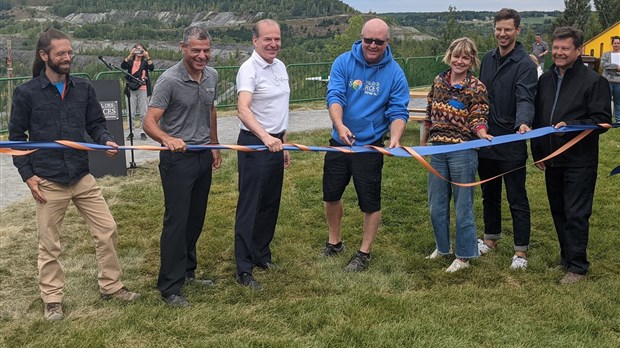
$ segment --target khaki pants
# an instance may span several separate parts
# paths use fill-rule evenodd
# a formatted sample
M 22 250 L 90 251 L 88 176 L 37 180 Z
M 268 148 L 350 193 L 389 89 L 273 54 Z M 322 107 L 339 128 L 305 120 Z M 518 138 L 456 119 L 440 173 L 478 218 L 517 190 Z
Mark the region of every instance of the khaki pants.
M 60 236 L 60 229 L 70 201 L 72 201 L 88 225 L 95 244 L 97 261 L 99 266 L 98 281 L 101 293 L 106 294 L 114 293 L 123 287 L 120 278 L 122 273 L 115 249 L 117 242 L 117 233 L 116 224 L 102 195 L 101 189 L 97 185 L 93 176 L 88 174 L 71 186 L 64 186 L 44 179 L 39 186 L 47 201 L 44 205 L 37 203 L 37 216 L 39 239 L 38 263 L 40 292 L 44 303 L 62 302 L 65 279 L 64 271 L 59 259 L 61 253 Z

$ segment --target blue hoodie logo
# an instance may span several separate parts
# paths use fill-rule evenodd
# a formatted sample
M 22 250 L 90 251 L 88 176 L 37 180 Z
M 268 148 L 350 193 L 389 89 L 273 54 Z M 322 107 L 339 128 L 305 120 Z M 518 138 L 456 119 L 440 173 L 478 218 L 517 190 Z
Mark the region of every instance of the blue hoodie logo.
M 379 95 L 380 91 L 380 87 L 381 83 L 378 81 L 367 81 L 364 86 L 364 94 L 368 95 L 377 96 Z
M 355 91 L 363 85 L 363 83 L 362 81 L 358 79 L 350 82 L 350 85 Z

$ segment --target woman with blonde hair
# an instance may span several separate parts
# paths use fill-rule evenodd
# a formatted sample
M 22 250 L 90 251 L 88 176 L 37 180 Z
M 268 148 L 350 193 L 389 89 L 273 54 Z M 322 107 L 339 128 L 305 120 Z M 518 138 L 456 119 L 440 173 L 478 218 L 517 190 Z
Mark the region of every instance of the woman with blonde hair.
M 534 54 L 530 54 L 529 56 L 531 60 L 535 63 L 537 70 L 537 74 L 539 78 L 543 73 L 543 70 L 541 66 L 539 65 L 538 60 Z
M 479 66 L 478 52 L 474 42 L 467 37 L 454 40 L 447 50 L 443 61 L 450 67 L 436 77 L 429 93 L 425 124 L 424 123 L 421 145 L 441 145 L 462 143 L 478 138 L 490 140 L 494 138 L 487 133 L 488 97 L 485 85 L 472 74 L 472 69 Z M 473 207 L 474 188 L 454 185 L 449 182 L 469 183 L 474 181 L 478 165 L 477 150 L 469 149 L 431 156 L 431 164 L 446 180 L 429 173 L 428 186 L 428 196 L 431 219 L 436 241 L 436 249 L 427 259 L 434 259 L 450 254 L 452 250 L 450 239 L 450 199 L 453 194 L 456 214 L 455 253 L 456 258 L 446 271 L 451 273 L 469 266 L 469 259 L 479 256 Z

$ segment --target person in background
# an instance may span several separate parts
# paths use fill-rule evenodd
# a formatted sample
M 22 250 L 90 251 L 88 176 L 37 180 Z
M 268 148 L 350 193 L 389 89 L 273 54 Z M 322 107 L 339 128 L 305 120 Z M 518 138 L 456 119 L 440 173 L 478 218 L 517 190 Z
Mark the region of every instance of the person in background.
M 146 140 L 147 138 L 143 130 L 144 122 L 144 118 L 147 110 L 148 100 L 152 93 L 151 84 L 149 76 L 149 71 L 154 71 L 154 64 L 148 52 L 141 43 L 137 43 L 132 48 L 129 55 L 125 58 L 121 64 L 121 68 L 127 70 L 135 79 L 126 76 L 126 94 L 128 99 L 128 103 L 131 108 L 128 112 L 134 119 L 137 115 L 140 121 L 139 128 L 137 123 L 133 123 L 134 127 L 140 134 L 140 140 Z M 130 133 L 126 140 L 131 140 L 133 132 Z M 136 79 L 142 82 L 137 84 Z
M 272 262 L 270 244 L 274 237 L 281 197 L 284 171 L 290 164 L 289 151 L 283 151 L 283 145 L 286 141 L 286 130 L 288 126 L 290 89 L 288 75 L 285 65 L 277 58 L 281 45 L 281 33 L 279 24 L 271 19 L 257 21 L 252 30 L 253 34 L 252 41 L 255 49 L 251 57 L 242 64 L 237 74 L 238 114 L 241 129 L 238 138 L 238 145 L 266 145 L 269 151 L 253 152 L 238 152 L 239 194 L 236 213 L 235 232 L 235 256 L 237 268 L 237 280 L 240 285 L 256 290 L 261 289 L 261 285 L 253 277 L 252 270 L 256 267 L 267 270 L 272 270 L 278 267 Z
M 40 295 L 44 304 L 44 317 L 48 320 L 60 320 L 64 318 L 62 303 L 64 297 L 65 273 L 60 261 L 61 248 L 60 237 L 62 222 L 70 203 L 73 203 L 88 225 L 94 242 L 99 269 L 98 278 L 99 291 L 104 299 L 115 299 L 131 303 L 139 298 L 140 294 L 129 291 L 120 280 L 122 273 L 116 250 L 117 240 L 117 225 L 94 178 L 89 172 L 89 160 L 87 151 L 70 149 L 58 150 L 40 149 L 28 155 L 13 157 L 13 161 L 24 181 L 28 186 L 36 203 L 36 217 L 38 229 L 38 262 Z M 15 89 L 9 125 L 9 141 L 53 142 L 60 139 L 86 143 L 85 134 L 89 135 L 94 142 L 115 148 L 119 147 L 106 127 L 106 121 L 93 87 L 87 80 L 69 75 L 75 54 L 70 40 L 64 33 L 53 28 L 49 28 L 41 34 L 37 42 L 32 72 L 34 77 Z M 119 150 L 107 150 L 108 156 L 114 156 Z
M 620 61 L 620 36 L 614 36 L 611 38 L 612 50 L 604 53 L 601 58 L 601 64 L 603 71 L 602 76 L 608 80 L 613 99 L 613 111 L 616 123 L 620 122 L 620 64 L 616 63 L 612 63 L 612 53 L 619 56 Z
M 409 90 L 406 78 L 398 63 L 394 60 L 389 46 L 390 34 L 388 25 L 381 19 L 371 19 L 364 24 L 361 35 L 362 39 L 354 43 L 351 50 L 340 55 L 332 65 L 326 98 L 329 114 L 333 124 L 331 146 L 375 145 L 384 147 L 384 138 L 389 128 L 390 134 L 389 148 L 399 147 L 408 119 Z M 358 251 L 352 256 L 344 270 L 348 272 L 357 272 L 365 270 L 371 261 L 371 247 L 376 235 L 381 219 L 381 184 L 383 161 L 383 155 L 378 153 L 367 153 L 349 154 L 330 152 L 325 154 L 323 181 L 323 197 L 329 230 L 329 238 L 325 245 L 323 252 L 326 256 L 338 255 L 344 251 L 344 246 L 341 236 L 341 222 L 344 211 L 342 195 L 352 176 L 358 198 L 358 204 L 364 215 L 362 243 Z
M 589 262 L 587 258 L 587 247 L 589 236 L 589 219 L 591 215 L 597 175 L 600 130 L 596 130 L 559 155 L 547 161 L 536 163 L 537 167 L 545 172 L 545 182 L 550 209 L 560 245 L 560 267 L 566 272 L 564 277 L 560 280 L 560 284 L 572 284 L 583 280 L 589 269 Z M 532 128 L 551 126 L 558 128 L 574 125 L 593 125 L 611 122 L 611 96 L 607 81 L 591 69 L 584 65 L 581 59 L 581 51 L 583 43 L 583 32 L 571 27 L 561 27 L 554 30 L 552 45 L 552 58 L 555 65 L 539 79 L 536 98 L 536 114 Z M 539 161 L 557 150 L 579 135 L 579 131 L 553 134 L 531 139 L 532 155 L 535 161 Z
M 518 133 L 522 134 L 531 130 L 531 123 L 534 116 L 534 101 L 537 79 L 536 69 L 522 45 L 517 39 L 521 29 L 519 12 L 504 8 L 498 12 L 494 18 L 494 33 L 498 44 L 497 48 L 485 54 L 482 60 L 479 79 L 486 85 L 489 99 L 488 133 L 494 136 Z M 489 147 L 481 148 L 478 153 L 479 163 L 478 173 L 481 180 L 488 179 L 507 172 L 503 177 L 489 181 L 481 185 L 483 202 L 484 236 L 478 245 L 480 254 L 484 254 L 493 250 L 502 235 L 502 181 L 504 182 L 512 219 L 514 242 L 514 254 L 511 260 L 510 269 L 526 269 L 528 264 L 526 254 L 529 248 L 531 227 L 529 203 L 526 188 L 526 174 L 527 146 L 525 140 Z
M 549 51 L 549 46 L 547 42 L 543 41 L 541 33 L 536 33 L 535 37 L 535 41 L 532 43 L 532 47 L 531 54 L 535 56 L 537 60 L 537 65 L 544 71 L 545 56 Z
M 541 67 L 538 63 L 538 59 L 532 54 L 530 54 L 530 59 L 536 64 L 537 74 L 539 78 L 543 73 L 543 71 Z
M 426 118 L 422 131 L 421 146 L 436 145 L 457 144 L 478 138 L 492 140 L 492 136 L 487 133 L 488 96 L 484 84 L 473 75 L 471 70 L 480 66 L 475 43 L 470 39 L 465 37 L 453 41 L 446 52 L 443 61 L 450 68 L 436 77 L 429 93 Z M 435 259 L 451 253 L 450 230 L 450 199 L 453 194 L 456 214 L 456 258 L 445 271 L 451 273 L 470 266 L 469 259 L 479 256 L 477 245 L 477 233 L 473 207 L 474 197 L 474 188 L 452 185 L 448 180 L 460 183 L 470 183 L 475 181 L 478 162 L 476 150 L 470 149 L 431 156 L 431 164 L 446 180 L 429 173 L 428 184 L 428 196 L 431 219 L 435 236 L 436 248 L 427 259 Z
M 174 307 L 186 307 L 190 304 L 181 292 L 184 284 L 193 284 L 206 287 L 213 285 L 213 281 L 209 279 L 201 279 L 196 276 L 197 261 L 196 244 L 203 229 L 212 177 L 212 172 L 221 166 L 220 150 L 203 150 L 187 151 L 187 145 L 201 145 L 218 143 L 216 110 L 215 105 L 218 75 L 216 70 L 207 66 L 212 54 L 211 37 L 206 28 L 195 25 L 185 28 L 180 46 L 183 56 L 182 60 L 165 71 L 156 82 L 153 95 L 145 119 L 144 131 L 153 139 L 170 150 L 160 152 L 159 170 L 163 189 L 165 210 L 160 245 L 160 268 L 157 285 L 164 303 Z

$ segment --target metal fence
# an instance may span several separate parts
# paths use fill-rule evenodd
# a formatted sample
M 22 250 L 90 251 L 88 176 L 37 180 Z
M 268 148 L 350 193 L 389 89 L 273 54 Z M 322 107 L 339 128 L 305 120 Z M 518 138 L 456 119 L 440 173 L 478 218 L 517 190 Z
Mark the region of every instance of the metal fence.
M 291 64 L 287 66 L 291 91 L 290 103 L 324 100 L 332 62 L 323 63 L 307 63 Z M 447 68 L 442 62 L 442 57 L 412 57 L 395 59 L 405 72 L 410 88 L 430 85 L 437 74 Z M 239 66 L 223 66 L 215 67 L 219 76 L 217 87 L 217 108 L 231 108 L 237 106 L 236 77 Z M 16 77 L 12 78 L 0 78 L 0 134 L 7 132 L 13 92 L 16 86 L 30 79 L 30 77 Z M 93 80 L 119 80 L 122 91 L 125 87 L 124 73 L 119 71 L 105 71 L 97 74 Z M 150 75 L 152 82 L 155 83 L 157 79 L 166 69 L 155 69 Z M 92 79 L 89 75 L 82 73 L 75 73 L 72 75 Z

